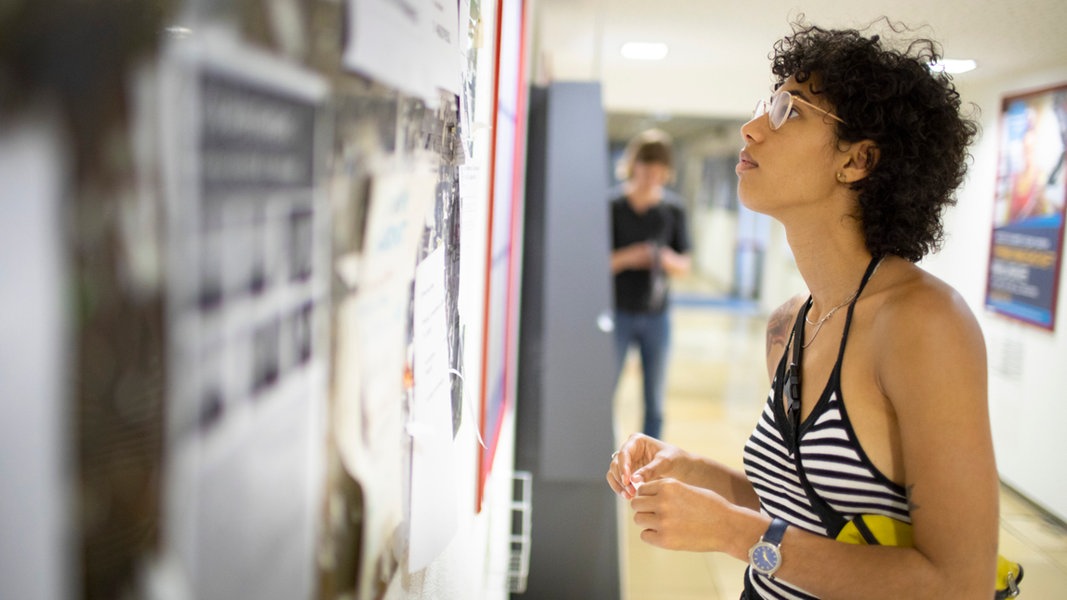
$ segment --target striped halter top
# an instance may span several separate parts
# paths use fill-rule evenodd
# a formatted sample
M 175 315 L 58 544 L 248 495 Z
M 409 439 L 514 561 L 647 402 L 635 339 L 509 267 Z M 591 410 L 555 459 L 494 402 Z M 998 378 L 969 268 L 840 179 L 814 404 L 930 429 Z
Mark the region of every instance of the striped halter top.
M 812 411 L 799 426 L 799 445 L 800 463 L 814 491 L 832 507 L 847 518 L 860 514 L 880 514 L 910 523 L 910 516 L 904 488 L 890 480 L 873 465 L 860 445 L 850 422 L 841 390 L 840 376 L 845 347 L 855 304 L 854 299 L 849 307 L 837 358 L 827 384 Z M 761 513 L 784 519 L 791 525 L 822 535 L 827 535 L 827 531 L 808 499 L 800 482 L 790 442 L 793 436 L 792 425 L 787 416 L 784 395 L 774 392 L 784 387 L 773 384 L 764 409 L 744 449 L 744 466 L 746 474 L 760 499 Z M 812 599 L 816 597 L 778 579 L 771 580 L 748 569 L 746 573 L 747 588 L 765 599 Z M 785 377 L 789 354 L 787 350 L 776 368 L 775 383 Z M 803 318 L 806 311 L 802 310 L 797 318 Z

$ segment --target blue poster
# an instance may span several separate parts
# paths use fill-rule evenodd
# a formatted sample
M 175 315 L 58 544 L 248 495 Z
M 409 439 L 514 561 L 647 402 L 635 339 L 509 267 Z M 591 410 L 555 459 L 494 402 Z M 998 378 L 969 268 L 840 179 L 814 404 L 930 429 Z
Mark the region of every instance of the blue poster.
M 1005 99 L 1003 109 L 992 240 L 985 306 L 998 313 L 1049 329 L 1054 329 L 1064 229 L 1064 199 L 1067 186 L 1065 159 L 1067 155 L 1067 86 Z

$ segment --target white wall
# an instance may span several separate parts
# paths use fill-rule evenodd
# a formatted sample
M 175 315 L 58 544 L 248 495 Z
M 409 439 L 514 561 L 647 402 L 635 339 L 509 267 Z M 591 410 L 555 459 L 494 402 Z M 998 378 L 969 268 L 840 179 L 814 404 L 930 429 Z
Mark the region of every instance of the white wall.
M 1067 82 L 1066 68 L 1057 71 L 1020 76 L 1010 80 L 960 87 L 964 100 L 976 103 L 982 110 L 983 135 L 973 148 L 974 161 L 968 179 L 959 196 L 959 204 L 946 215 L 946 242 L 942 251 L 924 261 L 923 266 L 958 289 L 977 316 L 985 333 L 989 360 L 990 409 L 998 464 L 1003 481 L 1060 518 L 1067 519 L 1067 480 L 1058 473 L 1060 461 L 1067 455 L 1067 437 L 1062 434 L 1063 425 L 1067 423 L 1067 405 L 1062 400 L 1067 381 L 1067 327 L 1067 295 L 1062 289 L 1067 280 L 1061 263 L 1060 292 L 1057 309 L 1060 320 L 1055 332 L 1051 332 L 1000 316 L 983 308 L 991 237 L 1001 101 L 1004 96 Z

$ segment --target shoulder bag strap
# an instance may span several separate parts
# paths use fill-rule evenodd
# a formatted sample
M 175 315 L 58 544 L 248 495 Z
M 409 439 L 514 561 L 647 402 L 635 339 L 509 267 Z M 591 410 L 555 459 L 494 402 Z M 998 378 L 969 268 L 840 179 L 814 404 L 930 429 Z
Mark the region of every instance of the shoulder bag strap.
M 835 537 L 847 523 L 846 519 L 817 494 L 809 482 L 801 461 L 799 437 L 800 422 L 800 374 L 801 348 L 804 337 L 804 324 L 807 313 L 811 305 L 810 297 L 798 314 L 791 337 L 793 351 L 787 371 L 787 388 L 790 405 L 788 412 L 792 423 L 793 458 L 797 475 L 814 512 L 818 515 L 830 537 Z
M 804 324 L 812 301 L 811 296 L 800 310 L 791 335 L 792 349 L 791 360 L 787 370 L 789 401 L 788 413 L 792 422 L 793 438 L 792 454 L 799 480 L 813 509 L 819 516 L 830 537 L 836 537 L 848 522 L 846 518 L 833 508 L 815 492 L 806 476 L 800 457 L 800 392 L 801 388 L 800 373 L 804 335 Z M 851 316 L 853 306 L 880 262 L 879 258 L 873 256 L 866 269 L 856 294 L 849 306 L 849 316 Z

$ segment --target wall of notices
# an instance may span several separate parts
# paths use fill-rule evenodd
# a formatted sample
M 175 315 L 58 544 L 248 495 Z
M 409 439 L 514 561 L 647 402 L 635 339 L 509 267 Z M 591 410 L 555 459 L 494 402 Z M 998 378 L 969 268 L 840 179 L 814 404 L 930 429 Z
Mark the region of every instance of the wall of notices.
M 0 597 L 58 600 L 89 598 L 225 599 L 504 598 L 507 594 L 513 437 L 508 404 L 496 403 L 490 438 L 484 422 L 485 340 L 513 361 L 514 339 L 507 337 L 515 294 L 487 293 L 487 285 L 512 290 L 517 250 L 493 267 L 489 248 L 507 248 L 519 222 L 493 223 L 493 214 L 521 215 L 521 179 L 494 198 L 494 168 L 514 183 L 523 160 L 514 102 L 523 85 L 520 41 L 500 54 L 498 13 L 524 14 L 525 2 L 465 0 L 456 3 L 371 0 L 57 0 L 12 3 L 0 11 L 0 183 L 3 328 L 0 344 L 0 448 L 7 485 L 1 506 Z M 501 149 L 494 132 L 500 68 L 507 74 L 511 143 Z

